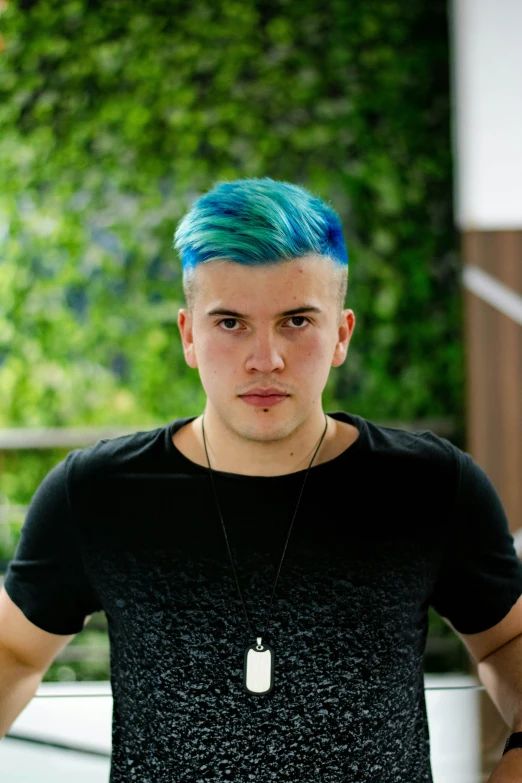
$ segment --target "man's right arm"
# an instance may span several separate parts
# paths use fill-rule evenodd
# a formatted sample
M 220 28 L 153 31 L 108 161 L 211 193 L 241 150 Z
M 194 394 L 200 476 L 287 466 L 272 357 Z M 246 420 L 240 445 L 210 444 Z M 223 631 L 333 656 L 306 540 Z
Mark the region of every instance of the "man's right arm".
M 66 636 L 47 632 L 30 622 L 16 604 L 11 599 L 3 586 L 0 590 L 0 738 L 6 734 L 16 719 L 36 693 L 46 671 L 62 649 L 74 638 L 75 634 Z

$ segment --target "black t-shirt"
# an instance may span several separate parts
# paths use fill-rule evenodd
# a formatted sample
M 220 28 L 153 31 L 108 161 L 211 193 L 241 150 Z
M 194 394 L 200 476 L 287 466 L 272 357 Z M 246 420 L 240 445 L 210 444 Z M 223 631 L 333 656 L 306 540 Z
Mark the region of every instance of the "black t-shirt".
M 279 476 L 251 476 L 215 471 L 214 478 L 234 565 L 253 632 L 275 650 L 274 688 L 263 696 L 246 693 L 243 684 L 244 651 L 255 640 L 251 636 L 235 580 L 207 468 L 191 461 L 174 446 L 172 433 L 196 417 L 179 418 L 158 429 L 110 439 L 70 452 L 43 480 L 32 499 L 14 558 L 9 565 L 4 588 L 30 621 L 53 634 L 72 634 L 81 631 L 86 615 L 103 609 L 108 619 L 113 700 L 111 783 L 176 783 L 273 781 L 284 783 L 432 783 L 429 737 L 424 697 L 423 662 L 430 604 L 462 633 L 481 632 L 502 620 L 522 593 L 522 569 L 499 497 L 486 474 L 467 453 L 429 431 L 412 432 L 378 425 L 362 417 L 342 411 L 328 414 L 359 428 L 359 438 L 336 458 L 310 469 L 281 570 L 267 631 L 263 633 L 281 555 L 306 470 Z

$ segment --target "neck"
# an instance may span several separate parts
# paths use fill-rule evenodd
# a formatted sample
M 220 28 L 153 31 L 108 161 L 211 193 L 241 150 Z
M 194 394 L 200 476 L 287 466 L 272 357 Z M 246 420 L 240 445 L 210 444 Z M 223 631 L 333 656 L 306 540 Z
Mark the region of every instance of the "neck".
M 336 421 L 330 418 L 320 409 L 292 430 L 290 422 L 286 421 L 270 431 L 260 433 L 251 426 L 245 426 L 240 430 L 233 428 L 221 419 L 212 407 L 207 406 L 203 414 L 192 422 L 193 433 L 201 447 L 203 462 L 207 464 L 207 453 L 212 469 L 227 472 L 256 476 L 266 476 L 281 475 L 307 469 L 320 442 L 320 447 L 315 455 L 312 465 L 320 464 L 327 452 L 329 446 L 335 438 Z

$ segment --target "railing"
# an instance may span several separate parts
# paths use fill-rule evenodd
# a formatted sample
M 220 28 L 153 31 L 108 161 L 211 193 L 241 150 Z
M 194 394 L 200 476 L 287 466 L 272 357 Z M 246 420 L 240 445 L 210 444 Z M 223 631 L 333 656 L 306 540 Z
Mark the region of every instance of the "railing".
M 26 449 L 73 448 L 79 448 L 94 444 L 99 440 L 105 438 L 113 438 L 141 431 L 148 431 L 165 425 L 165 421 L 157 424 L 149 423 L 142 426 L 137 425 L 106 427 L 91 426 L 77 427 L 4 428 L 0 430 L 0 451 Z M 424 430 L 428 429 L 441 436 L 446 437 L 450 436 L 454 433 L 456 425 L 455 419 L 451 417 L 435 417 L 414 421 L 391 420 L 375 422 L 381 426 L 394 427 L 409 431 Z

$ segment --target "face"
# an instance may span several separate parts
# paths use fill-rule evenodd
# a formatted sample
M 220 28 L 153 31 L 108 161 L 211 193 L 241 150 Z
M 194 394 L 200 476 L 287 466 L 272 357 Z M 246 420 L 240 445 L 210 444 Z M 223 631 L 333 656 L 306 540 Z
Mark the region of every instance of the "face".
M 224 424 L 241 437 L 251 440 L 281 440 L 322 410 L 322 394 L 331 368 L 344 362 L 355 323 L 353 310 L 342 310 L 340 321 L 331 265 L 311 255 L 289 261 L 258 267 L 249 267 L 230 261 L 215 261 L 197 266 L 195 282 L 198 290 L 192 319 L 188 309 L 181 309 L 177 316 L 186 361 L 190 367 L 198 369 L 207 398 L 207 408 L 211 405 Z M 288 394 L 278 404 L 257 406 L 247 403 L 242 397 L 256 386 L 274 386 Z M 293 310 L 293 315 L 282 315 Z

